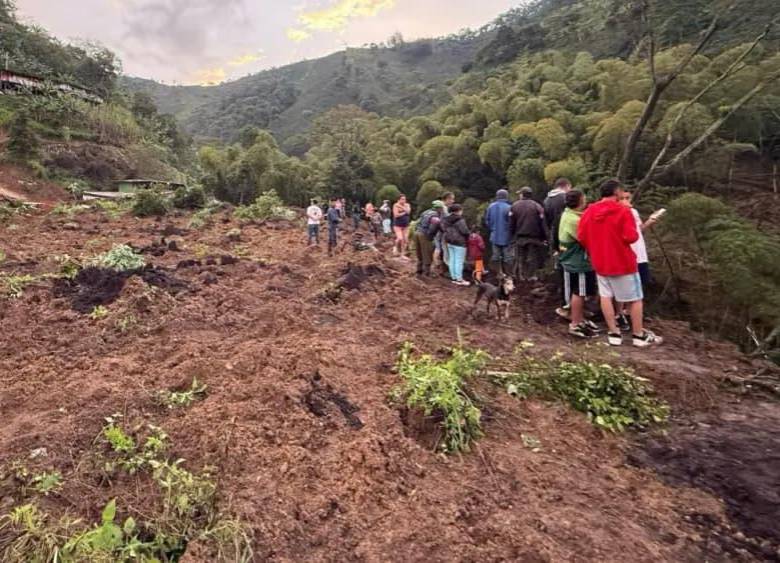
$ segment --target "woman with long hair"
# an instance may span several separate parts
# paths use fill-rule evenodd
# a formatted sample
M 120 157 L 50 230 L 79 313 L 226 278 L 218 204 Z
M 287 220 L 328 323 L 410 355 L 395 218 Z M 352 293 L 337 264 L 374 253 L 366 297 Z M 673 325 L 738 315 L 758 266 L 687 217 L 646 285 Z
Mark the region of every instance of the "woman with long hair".
M 408 245 L 408 233 L 411 220 L 411 206 L 407 201 L 406 196 L 402 194 L 392 208 L 393 214 L 393 230 L 395 234 L 395 242 L 393 250 L 394 255 L 399 253 L 402 259 L 408 259 L 406 252 Z

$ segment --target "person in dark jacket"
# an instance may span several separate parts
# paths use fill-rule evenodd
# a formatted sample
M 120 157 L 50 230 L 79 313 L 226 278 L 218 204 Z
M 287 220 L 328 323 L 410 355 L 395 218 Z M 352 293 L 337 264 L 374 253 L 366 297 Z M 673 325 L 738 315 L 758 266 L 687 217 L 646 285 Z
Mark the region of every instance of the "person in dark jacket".
M 525 280 L 536 281 L 536 273 L 544 264 L 548 235 L 548 231 L 543 207 L 532 199 L 533 191 L 530 187 L 525 187 L 520 190 L 520 199 L 512 205 L 510 212 L 510 227 L 515 241 L 516 255 L 515 269 L 518 280 Z
M 445 207 L 444 202 L 437 200 L 431 203 L 431 209 L 427 210 L 422 214 L 417 222 L 415 229 L 414 237 L 417 260 L 417 275 L 421 275 L 430 276 L 434 250 L 434 240 L 440 232 L 442 215 Z
M 491 261 L 499 263 L 499 271 L 503 273 L 508 273 L 511 269 L 511 265 L 513 258 L 512 254 L 510 225 L 509 218 L 510 204 L 508 200 L 510 195 L 506 189 L 497 190 L 496 199 L 488 208 L 485 215 L 485 224 L 490 232 L 491 254 Z
M 326 215 L 327 220 L 329 237 L 328 242 L 328 255 L 331 257 L 338 244 L 338 231 L 339 225 L 342 221 L 343 217 L 342 212 L 342 204 L 340 200 L 333 198 L 330 203 L 330 206 Z
M 546 224 L 549 231 L 549 236 L 548 240 L 555 253 L 559 247 L 559 242 L 558 235 L 560 219 L 566 207 L 566 195 L 572 188 L 571 182 L 566 178 L 560 178 L 556 180 L 553 188 L 548 194 L 543 203 Z
M 471 233 L 463 216 L 462 206 L 458 204 L 454 204 L 449 208 L 450 214 L 443 219 L 444 239 L 448 245 L 449 259 L 449 266 L 450 276 L 454 284 L 462 286 L 469 286 L 471 283 L 463 279 L 463 271 L 466 255 L 466 249 L 469 237 Z

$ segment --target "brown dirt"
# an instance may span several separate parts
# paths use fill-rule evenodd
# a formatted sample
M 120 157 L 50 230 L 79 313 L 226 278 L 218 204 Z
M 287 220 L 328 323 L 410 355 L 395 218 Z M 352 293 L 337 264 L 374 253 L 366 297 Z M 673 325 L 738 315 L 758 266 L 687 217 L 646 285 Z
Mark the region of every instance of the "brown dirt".
M 61 186 L 44 180 L 31 178 L 29 173 L 18 166 L 6 163 L 0 163 L 0 200 L 4 196 L 10 199 L 19 200 L 43 204 L 46 208 L 68 199 L 68 194 Z
M 776 485 L 778 404 L 725 390 L 722 382 L 736 375 L 748 376 L 762 366 L 730 345 L 703 339 L 678 322 L 653 321 L 653 327 L 670 339 L 662 350 L 607 350 L 603 345 L 572 343 L 564 337 L 564 326 L 549 318 L 549 296 L 532 296 L 526 287 L 506 323 L 469 315 L 473 291 L 415 278 L 412 266 L 371 251 L 344 253 L 329 259 L 322 250 L 305 248 L 303 230 L 268 226 L 243 226 L 240 243 L 229 242 L 225 234 L 238 225 L 226 220 L 200 231 L 186 229 L 187 218 L 110 221 L 97 212 L 68 219 L 40 215 L 18 223 L 16 230 L 1 232 L 0 245 L 9 258 L 0 271 L 40 272 L 53 269 L 53 255 L 92 256 L 119 242 L 150 249 L 166 231 L 177 249 L 146 254 L 156 268 L 187 285 L 183 292 L 154 289 L 138 275 L 127 279 L 107 318 L 97 321 L 77 312 L 68 298 L 55 296 L 47 285 L 29 288 L 21 299 L 0 301 L 0 464 L 22 459 L 32 468 L 57 468 L 65 476 L 62 491 L 40 500 L 49 511 L 96 519 L 108 499 L 117 497 L 120 513 L 142 519 L 151 495 L 143 480 L 97 483 L 87 461 L 105 416 L 122 411 L 131 423 L 157 423 L 171 436 L 174 457 L 186 459 L 187 468 L 218 467 L 222 503 L 251 526 L 257 561 L 543 561 L 582 560 L 695 561 L 757 560 L 767 558 L 777 539 L 764 519 L 777 514 L 777 499 L 767 488 Z M 411 338 L 420 349 L 436 353 L 455 343 L 459 326 L 463 339 L 496 355 L 508 355 L 521 340 L 532 340 L 539 354 L 559 350 L 634 365 L 672 406 L 674 415 L 667 438 L 607 435 L 593 428 L 583 416 L 555 403 L 516 401 L 495 387 L 484 387 L 486 435 L 472 453 L 447 457 L 431 451 L 388 395 L 398 380 L 392 369 L 399 344 Z M 208 398 L 182 410 L 163 410 L 153 401 L 156 390 L 186 388 L 194 377 L 208 385 Z M 742 494 L 724 486 L 743 462 L 755 467 L 755 476 L 739 476 Z M 0 511 L 24 500 L 0 482 Z M 540 440 L 539 452 L 524 445 L 523 435 Z M 738 441 L 741 447 L 715 448 L 726 437 Z M 767 428 L 740 442 L 749 425 Z M 47 455 L 30 460 L 30 452 L 43 446 Z M 133 317 L 135 322 L 119 331 L 117 321 Z M 210 560 L 194 548 L 189 560 Z M 711 449 L 702 457 L 696 449 L 703 443 Z M 712 542 L 715 533 L 735 541 Z

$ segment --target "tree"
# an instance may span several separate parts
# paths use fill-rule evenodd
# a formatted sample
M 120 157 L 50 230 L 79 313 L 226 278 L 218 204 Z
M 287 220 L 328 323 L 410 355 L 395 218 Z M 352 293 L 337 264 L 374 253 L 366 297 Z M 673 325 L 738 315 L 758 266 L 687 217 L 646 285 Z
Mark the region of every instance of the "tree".
M 401 191 L 394 185 L 385 185 L 376 192 L 374 198 L 375 203 L 380 204 L 386 200 L 392 203 L 396 202 L 401 195 Z
M 647 27 L 646 36 L 648 47 L 648 60 L 652 82 L 652 89 L 642 112 L 628 138 L 618 169 L 618 177 L 622 179 L 628 174 L 631 162 L 636 148 L 644 131 L 651 119 L 663 94 L 667 89 L 687 67 L 696 55 L 700 53 L 714 35 L 719 22 L 719 16 L 716 14 L 695 48 L 688 53 L 671 71 L 663 75 L 659 75 L 656 71 L 656 38 L 652 27 Z M 649 0 L 642 2 L 643 17 L 646 23 L 649 17 Z
M 423 211 L 429 209 L 433 201 L 441 198 L 445 190 L 440 182 L 432 180 L 429 180 L 424 183 L 418 192 L 415 200 L 419 211 Z
M 138 91 L 133 94 L 131 110 L 135 116 L 146 119 L 150 119 L 157 115 L 157 107 L 152 97 L 146 92 Z
M 11 123 L 10 130 L 10 138 L 8 144 L 8 150 L 12 157 L 20 161 L 26 161 L 38 158 L 39 142 L 31 127 L 27 113 L 23 111 L 19 111 L 16 115 Z

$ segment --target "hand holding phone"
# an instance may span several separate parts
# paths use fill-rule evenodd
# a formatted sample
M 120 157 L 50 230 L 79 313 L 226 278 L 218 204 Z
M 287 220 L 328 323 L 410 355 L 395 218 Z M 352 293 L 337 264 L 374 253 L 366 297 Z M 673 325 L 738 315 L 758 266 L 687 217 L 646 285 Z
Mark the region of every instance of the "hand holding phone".
M 654 221 L 654 222 L 662 218 L 667 211 L 665 208 L 661 208 L 655 212 L 650 216 L 650 220 Z

